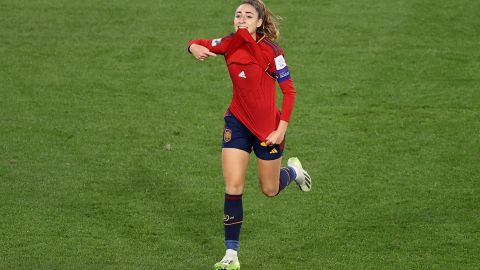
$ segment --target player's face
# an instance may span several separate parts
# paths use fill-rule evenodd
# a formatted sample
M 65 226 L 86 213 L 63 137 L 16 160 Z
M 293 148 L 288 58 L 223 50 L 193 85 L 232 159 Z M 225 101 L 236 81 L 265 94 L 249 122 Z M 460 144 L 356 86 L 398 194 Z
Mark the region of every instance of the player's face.
M 248 4 L 241 4 L 237 9 L 235 13 L 234 22 L 235 31 L 236 31 L 240 28 L 244 28 L 248 29 L 249 33 L 255 38 L 255 34 L 258 27 L 262 26 L 262 20 L 260 19 L 256 10 L 252 5 Z

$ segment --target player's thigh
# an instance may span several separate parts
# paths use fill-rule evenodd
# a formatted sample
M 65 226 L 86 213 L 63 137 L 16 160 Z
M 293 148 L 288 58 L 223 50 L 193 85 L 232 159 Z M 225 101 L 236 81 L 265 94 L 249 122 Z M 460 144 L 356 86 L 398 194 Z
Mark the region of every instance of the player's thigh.
M 268 196 L 275 196 L 278 192 L 279 186 L 279 182 L 281 163 L 282 157 L 274 160 L 264 160 L 257 157 L 258 169 L 258 173 L 260 185 L 263 193 Z
M 243 150 L 234 148 L 222 148 L 222 170 L 225 181 L 225 190 L 227 194 L 236 195 L 242 194 L 243 192 L 246 174 L 247 169 L 249 160 L 249 153 Z

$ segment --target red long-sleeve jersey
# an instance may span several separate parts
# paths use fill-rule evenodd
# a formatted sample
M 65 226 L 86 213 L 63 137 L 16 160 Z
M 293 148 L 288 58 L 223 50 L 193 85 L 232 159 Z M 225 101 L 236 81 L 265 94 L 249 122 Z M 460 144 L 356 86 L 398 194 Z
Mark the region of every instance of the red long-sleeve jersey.
M 235 33 L 216 39 L 201 39 L 189 41 L 189 45 L 196 44 L 204 46 L 214 53 L 224 55 L 233 85 L 233 94 L 229 109 L 232 114 L 238 119 L 261 141 L 265 141 L 267 136 L 277 128 L 280 120 L 289 121 L 294 105 L 296 93 L 284 56 L 282 49 L 265 36 L 257 36 L 256 42 L 246 29 L 240 29 Z M 275 81 L 277 81 L 283 94 L 281 114 L 276 104 L 276 86 Z

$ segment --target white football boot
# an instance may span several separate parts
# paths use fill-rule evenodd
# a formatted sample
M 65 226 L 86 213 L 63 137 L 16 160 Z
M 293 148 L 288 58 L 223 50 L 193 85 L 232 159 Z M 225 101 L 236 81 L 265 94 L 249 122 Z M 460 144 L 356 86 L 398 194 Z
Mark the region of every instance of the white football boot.
M 238 258 L 237 251 L 231 249 L 227 249 L 225 255 L 222 260 L 214 265 L 214 269 L 217 270 L 240 270 L 240 264 L 238 260 Z
M 310 175 L 304 170 L 298 158 L 294 157 L 288 159 L 288 166 L 289 166 L 294 168 L 297 175 L 295 181 L 302 191 L 306 192 L 311 190 L 312 183 Z

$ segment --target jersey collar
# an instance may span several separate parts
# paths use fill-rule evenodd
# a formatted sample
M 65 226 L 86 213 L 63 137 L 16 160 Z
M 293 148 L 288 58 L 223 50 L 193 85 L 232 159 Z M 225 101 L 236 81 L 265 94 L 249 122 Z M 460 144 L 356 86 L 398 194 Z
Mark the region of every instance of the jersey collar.
M 257 34 L 257 39 L 256 43 L 258 44 L 267 36 L 265 34 L 261 35 Z

